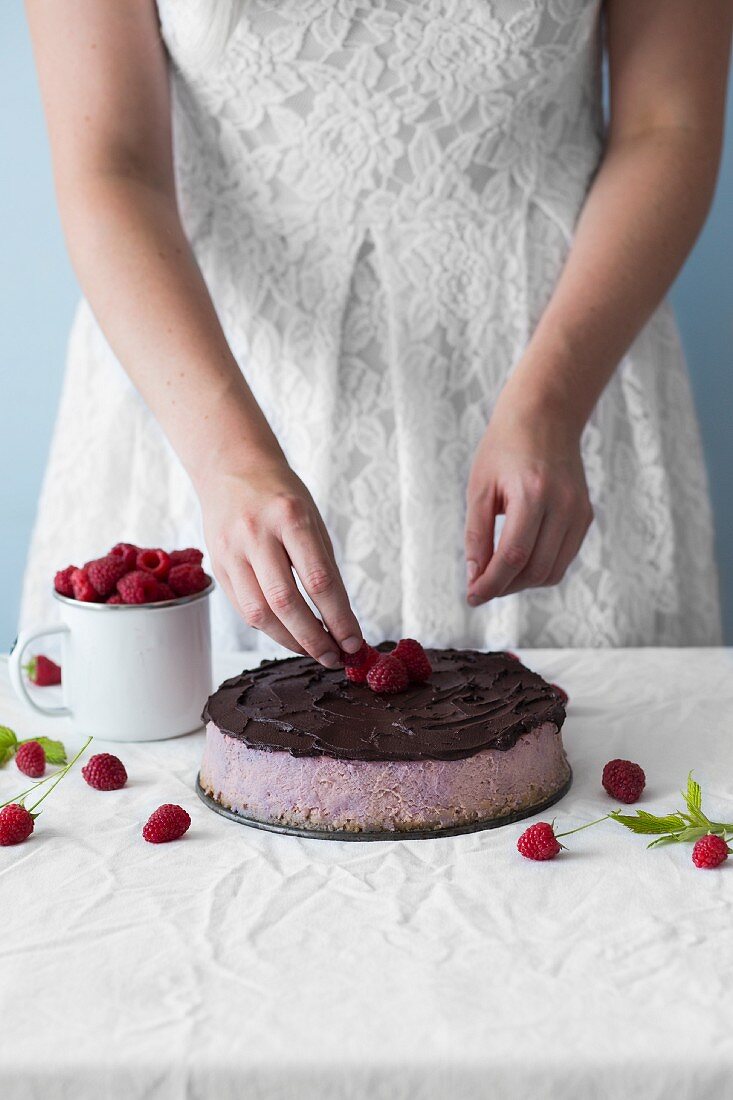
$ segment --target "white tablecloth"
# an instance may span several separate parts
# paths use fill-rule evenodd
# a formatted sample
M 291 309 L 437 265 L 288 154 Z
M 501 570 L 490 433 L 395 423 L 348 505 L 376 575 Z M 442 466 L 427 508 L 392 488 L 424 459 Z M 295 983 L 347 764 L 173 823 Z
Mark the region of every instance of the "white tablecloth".
M 646 851 L 645 841 L 609 821 L 567 839 L 571 850 L 544 865 L 521 859 L 514 844 L 525 823 L 456 838 L 361 844 L 304 840 L 247 829 L 206 810 L 192 790 L 203 743 L 201 733 L 164 743 L 121 746 L 98 742 L 88 751 L 118 751 L 131 777 L 122 792 L 99 793 L 86 786 L 77 767 L 47 800 L 30 841 L 0 851 L 0 1097 L 4 1100 L 178 1100 L 361 1100 L 525 1098 L 563 1100 L 725 1098 L 733 1097 L 733 858 L 717 872 L 694 869 L 689 844 Z M 711 816 L 733 820 L 733 651 L 711 650 L 522 651 L 527 664 L 566 687 L 571 698 L 564 739 L 576 774 L 570 795 L 543 816 L 567 830 L 614 807 L 599 785 L 604 761 L 620 755 L 641 762 L 649 779 L 642 806 L 655 812 L 675 809 L 689 769 L 695 769 Z M 194 820 L 184 840 L 155 847 L 141 840 L 141 825 L 158 803 L 182 803 Z M 64 730 L 64 722 L 37 721 L 12 700 L 4 667 L 0 676 L 0 720 L 23 735 Z M 14 762 L 0 771 L 0 803 L 21 788 Z M 221 677 L 241 668 L 247 657 L 219 660 Z

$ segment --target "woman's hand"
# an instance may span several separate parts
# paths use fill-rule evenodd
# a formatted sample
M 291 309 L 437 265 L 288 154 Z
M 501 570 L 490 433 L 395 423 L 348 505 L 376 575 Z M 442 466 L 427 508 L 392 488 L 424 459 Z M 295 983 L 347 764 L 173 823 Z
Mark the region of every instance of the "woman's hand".
M 205 535 L 215 575 L 246 622 L 296 653 L 307 653 L 330 669 L 341 664 L 340 648 L 347 652 L 357 651 L 363 639 L 334 558 L 333 548 L 326 527 L 308 490 L 284 460 L 274 460 L 244 471 L 217 475 L 198 487 L 203 511 Z M 321 615 L 323 623 L 315 616 L 295 584 L 293 568 Z
M 500 396 L 488 426 L 477 449 L 468 482 L 465 539 L 469 603 L 475 605 L 534 586 L 559 584 L 579 549 L 593 517 L 580 451 L 578 428 L 561 415 L 536 406 L 526 407 L 513 395 L 509 384 Z M 494 550 L 495 516 L 504 513 L 506 518 L 499 542 Z

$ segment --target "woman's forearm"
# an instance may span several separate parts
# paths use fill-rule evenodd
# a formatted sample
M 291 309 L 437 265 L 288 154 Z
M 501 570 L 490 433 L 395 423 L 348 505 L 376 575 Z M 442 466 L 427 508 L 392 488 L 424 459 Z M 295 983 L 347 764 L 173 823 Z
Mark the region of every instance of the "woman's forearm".
M 505 388 L 515 409 L 556 410 L 572 430 L 580 432 L 623 354 L 661 300 L 688 253 L 702 225 L 713 194 L 719 156 L 718 133 L 677 127 L 660 127 L 634 133 L 611 142 L 587 198 L 568 257 L 553 294 L 522 357 Z
M 60 203 L 70 249 L 82 286 L 112 348 L 172 442 L 197 489 L 214 572 L 245 621 L 297 653 L 308 653 L 331 669 L 341 663 L 341 649 L 354 653 L 362 643 L 360 628 L 350 606 L 325 525 L 306 487 L 288 466 L 283 453 L 229 349 L 204 282 L 180 223 L 174 199 L 167 190 L 132 176 L 97 177 L 66 200 L 61 187 Z M 295 584 L 294 570 L 321 616 L 314 614 Z
M 466 538 L 469 603 L 476 604 L 532 586 L 559 584 L 582 543 L 593 516 L 579 448 L 582 429 L 619 360 L 661 299 L 688 252 L 703 221 L 713 192 L 718 156 L 713 136 L 660 127 L 612 141 L 589 193 L 561 276 L 526 350 L 504 386 L 476 454 L 469 481 Z M 496 553 L 493 548 L 496 512 L 505 512 L 506 519 Z
M 174 190 L 169 65 L 152 0 L 74 0 L 73 5 L 26 0 L 50 137 L 59 204 L 71 254 L 81 285 L 110 345 L 177 451 L 197 490 L 212 569 L 231 602 L 248 623 L 297 653 L 308 653 L 328 667 L 339 665 L 342 651 L 355 652 L 363 641 L 340 574 L 326 526 L 308 489 L 288 463 L 234 360 L 179 218 Z M 312 604 L 308 604 L 296 582 L 296 574 Z
M 733 13 L 733 0 L 708 0 L 702 5 L 680 0 L 602 0 L 602 18 L 608 60 L 610 125 L 605 153 L 582 210 L 564 268 L 521 359 L 511 371 L 475 454 L 467 490 L 466 550 L 469 602 L 476 604 L 532 586 L 559 583 L 578 552 L 594 515 L 581 454 L 582 429 L 619 361 L 663 297 L 698 234 L 713 194 L 722 138 Z M 494 549 L 495 517 L 503 512 L 506 521 Z
M 133 174 L 121 172 L 77 180 L 71 196 L 60 195 L 60 205 L 72 259 L 83 290 L 115 354 L 163 428 L 195 484 L 200 486 L 214 470 L 230 467 L 241 470 L 268 457 L 282 461 L 283 455 L 229 348 L 205 284 L 179 220 L 174 197 L 167 190 Z

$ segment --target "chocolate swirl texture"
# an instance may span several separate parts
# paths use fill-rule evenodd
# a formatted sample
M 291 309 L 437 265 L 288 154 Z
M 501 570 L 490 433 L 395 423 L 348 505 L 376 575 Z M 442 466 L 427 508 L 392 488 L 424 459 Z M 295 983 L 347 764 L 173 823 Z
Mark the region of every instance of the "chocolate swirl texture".
M 253 748 L 269 751 L 286 751 L 295 756 L 327 756 L 357 760 L 415 760 L 427 758 L 442 760 L 465 758 L 487 748 L 510 750 L 521 734 L 547 721 L 561 727 L 565 717 L 565 707 L 548 682 L 505 653 L 447 649 L 427 649 L 434 672 L 428 682 L 412 685 L 404 692 L 387 696 L 375 693 L 367 686 L 347 682 L 343 669 L 327 670 L 309 656 L 263 661 L 260 666 L 227 680 L 207 699 L 202 716 L 205 722 L 213 722 L 221 731 Z M 394 643 L 384 642 L 377 649 L 389 651 Z

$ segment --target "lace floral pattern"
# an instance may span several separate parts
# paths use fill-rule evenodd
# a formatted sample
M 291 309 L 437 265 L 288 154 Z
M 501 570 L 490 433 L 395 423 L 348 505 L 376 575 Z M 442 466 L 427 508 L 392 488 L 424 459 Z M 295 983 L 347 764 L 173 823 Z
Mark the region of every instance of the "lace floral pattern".
M 462 544 L 466 482 L 472 455 L 500 390 L 552 292 L 602 147 L 599 0 L 234 0 L 238 15 L 219 56 L 203 61 L 197 47 L 209 15 L 199 0 L 159 0 L 162 33 L 171 57 L 176 171 L 182 216 L 234 353 L 294 467 L 308 484 L 326 519 L 355 609 L 369 638 L 415 635 L 427 644 L 565 646 L 715 644 L 721 639 L 710 509 L 698 432 L 679 340 L 667 304 L 660 307 L 619 367 L 586 428 L 582 445 L 597 520 L 561 586 L 518 593 L 476 610 L 466 606 Z M 84 302 L 71 333 L 66 381 L 27 572 L 22 617 L 37 618 L 49 606 L 48 583 L 55 567 L 123 537 L 154 544 L 202 541 L 198 505 L 176 458 L 112 355 Z M 214 607 L 215 641 L 221 647 L 269 645 L 241 622 L 219 592 Z

